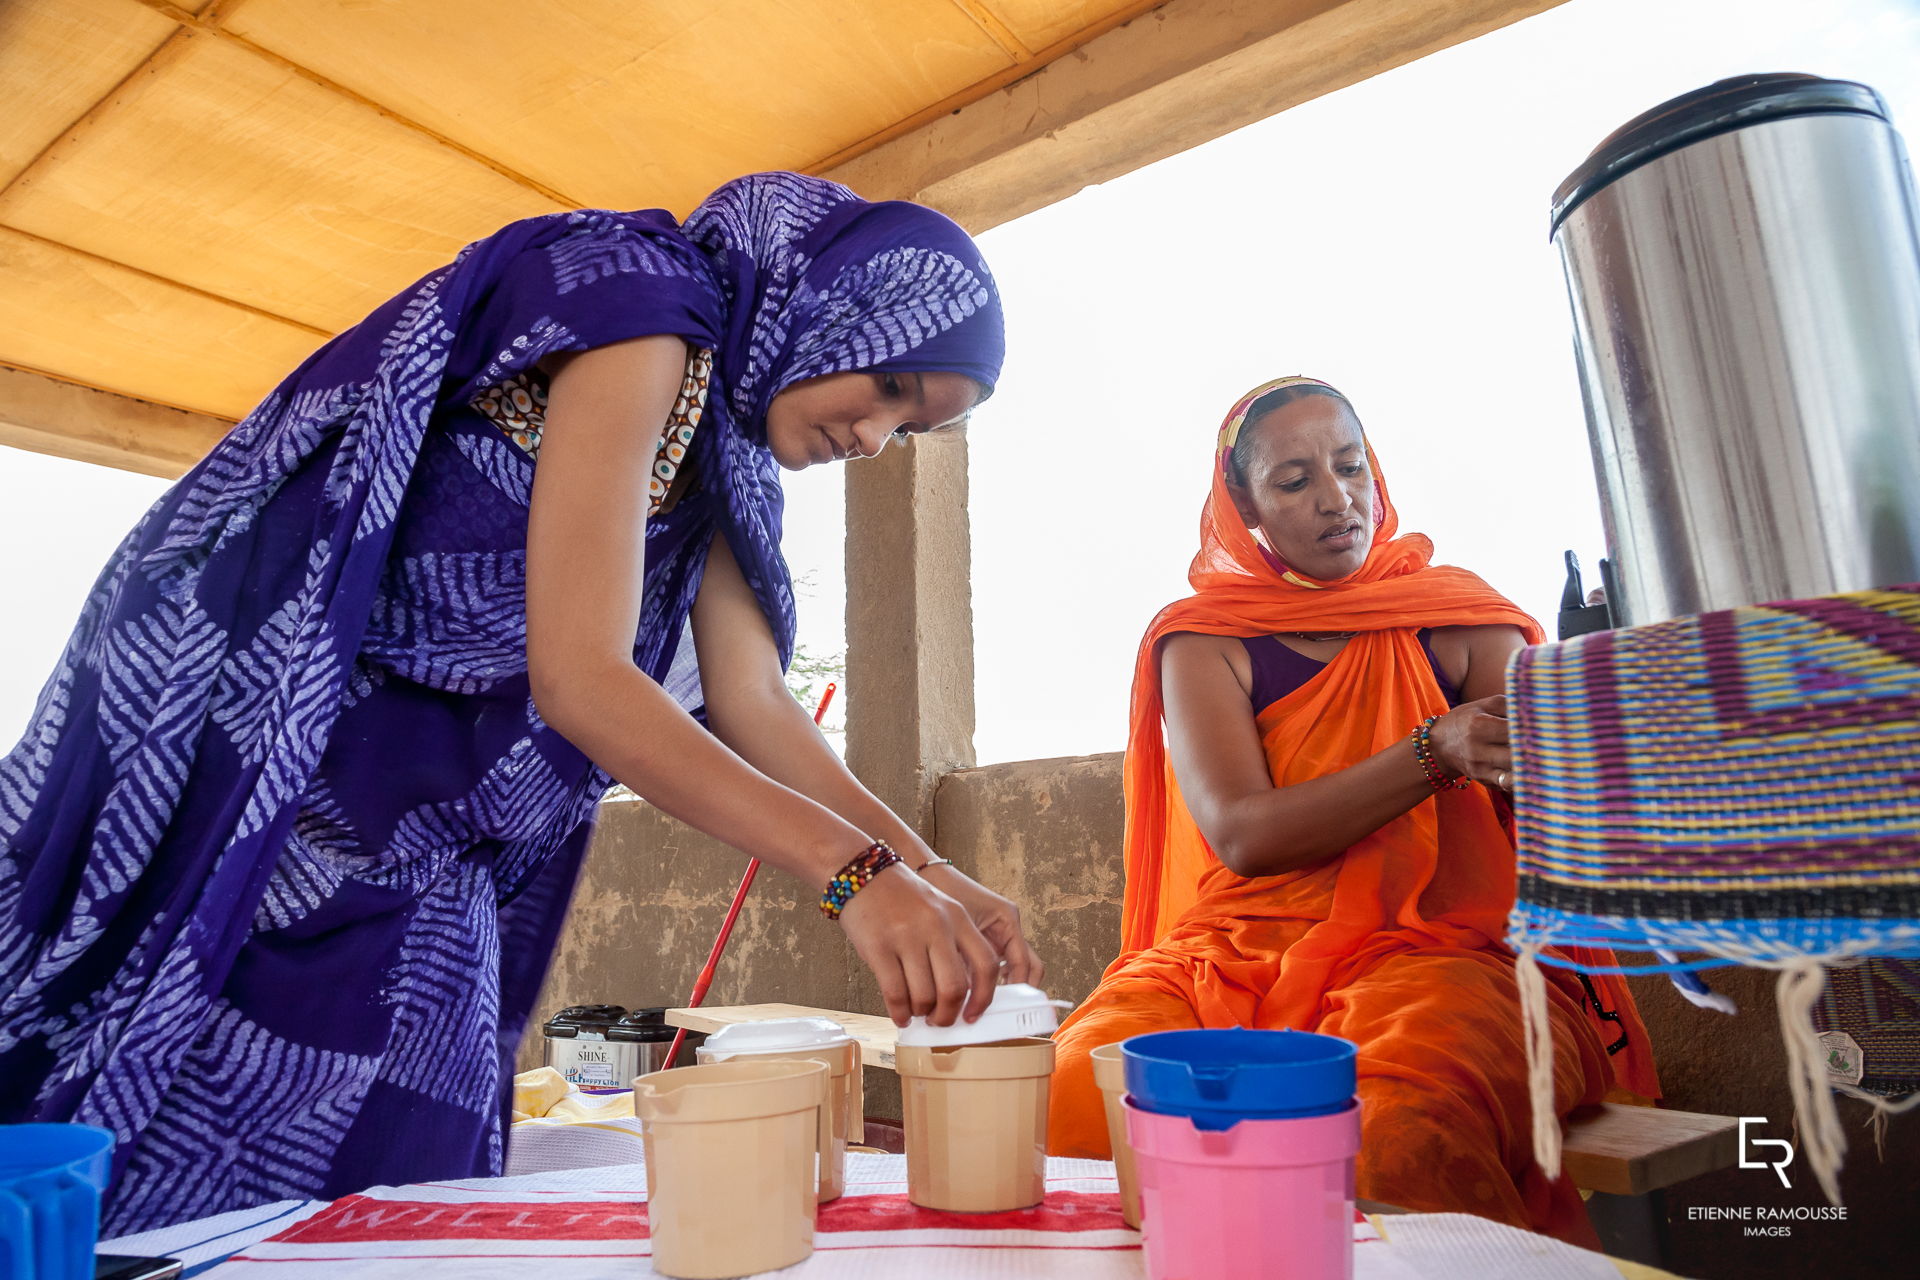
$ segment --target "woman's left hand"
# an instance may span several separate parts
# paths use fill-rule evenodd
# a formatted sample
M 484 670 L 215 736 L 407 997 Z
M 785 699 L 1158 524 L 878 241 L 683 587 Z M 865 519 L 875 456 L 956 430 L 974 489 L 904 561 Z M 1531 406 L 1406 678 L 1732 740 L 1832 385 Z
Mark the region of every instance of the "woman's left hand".
M 975 926 L 1001 956 L 1003 981 L 1039 985 L 1044 977 L 1044 965 L 1024 936 L 1019 908 L 1006 898 L 984 887 L 949 863 L 927 867 L 919 873 L 932 885 L 958 902 L 966 911 Z
M 1512 758 L 1505 694 L 1499 694 L 1455 706 L 1433 724 L 1429 741 L 1438 763 L 1449 773 L 1503 789 L 1510 789 Z

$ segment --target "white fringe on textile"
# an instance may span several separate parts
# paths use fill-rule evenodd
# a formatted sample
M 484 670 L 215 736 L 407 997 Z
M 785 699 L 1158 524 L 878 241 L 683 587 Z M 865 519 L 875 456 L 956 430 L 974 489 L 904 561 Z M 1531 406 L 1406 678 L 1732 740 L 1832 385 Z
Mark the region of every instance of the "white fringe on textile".
M 1872 1132 L 1878 1159 L 1884 1164 L 1886 1158 L 1885 1145 L 1891 1115 L 1907 1112 L 1920 1104 L 1920 1092 L 1909 1094 L 1896 1100 L 1866 1091 L 1842 1082 L 1834 1082 L 1831 1087 L 1838 1092 L 1869 1103 L 1872 1109 L 1864 1122 Z
M 1729 959 L 1780 970 L 1776 999 L 1787 1060 L 1788 1083 L 1794 1106 L 1795 1143 L 1831 1204 L 1840 1205 L 1838 1178 L 1847 1148 L 1846 1135 L 1833 1097 L 1837 1091 L 1871 1105 L 1876 1143 L 1882 1150 L 1887 1117 L 1920 1106 L 1920 1092 L 1892 1100 L 1830 1078 L 1813 1015 L 1826 986 L 1826 963 L 1808 956 L 1788 961 L 1764 961 L 1750 954 Z M 1546 983 L 1539 961 L 1540 944 L 1529 942 L 1518 948 L 1516 966 L 1532 1113 L 1533 1151 L 1537 1164 L 1553 1178 L 1560 1176 L 1562 1160 L 1562 1135 L 1553 1092 L 1553 1048 Z
M 1536 1161 L 1552 1180 L 1560 1176 L 1562 1160 L 1562 1134 L 1553 1089 L 1553 1048 L 1546 983 L 1538 958 L 1540 945 L 1530 942 L 1518 949 L 1516 975 L 1521 1004 L 1523 1036 L 1527 1057 L 1529 1090 L 1532 1114 L 1533 1148 Z
M 1920 1104 L 1920 1092 L 1892 1100 L 1829 1077 L 1824 1052 L 1812 1016 L 1826 986 L 1826 964 L 1808 957 L 1781 965 L 1776 999 L 1788 1061 L 1789 1084 L 1795 1107 L 1796 1139 L 1830 1204 L 1841 1204 L 1837 1180 L 1848 1144 L 1834 1096 L 1838 1092 L 1865 1102 L 1872 1108 L 1875 1143 L 1883 1160 L 1886 1119 Z
M 1776 999 L 1787 1059 L 1788 1083 L 1794 1105 L 1800 1147 L 1830 1204 L 1839 1205 L 1838 1175 L 1843 1163 L 1847 1143 L 1824 1060 L 1825 1054 L 1813 1022 L 1813 1011 L 1825 988 L 1825 968 L 1816 960 L 1803 958 L 1781 967 Z

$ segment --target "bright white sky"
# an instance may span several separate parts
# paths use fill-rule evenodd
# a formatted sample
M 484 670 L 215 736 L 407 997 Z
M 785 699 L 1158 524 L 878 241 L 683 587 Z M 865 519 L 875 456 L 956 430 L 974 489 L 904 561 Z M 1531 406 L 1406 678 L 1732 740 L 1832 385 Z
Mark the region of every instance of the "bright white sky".
M 1117 750 L 1124 745 L 1128 687 L 1137 640 L 1157 608 L 1184 593 L 1217 421 L 1243 391 L 1272 376 L 1304 372 L 1342 386 L 1361 412 L 1406 527 L 1430 534 L 1442 560 L 1473 568 L 1551 626 L 1568 546 L 1591 568 L 1603 549 L 1561 273 L 1545 234 L 1550 193 L 1601 137 L 1649 105 L 1729 74 L 1789 70 L 1862 80 L 1881 90 L 1914 145 L 1920 145 L 1920 0 L 1574 0 L 1567 5 L 1282 114 L 991 231 L 981 241 L 1005 293 L 1011 353 L 1002 385 L 971 428 L 979 761 L 988 762 Z M 6 625 L 0 681 L 0 751 L 17 738 L 99 567 L 164 482 L 0 447 L 0 593 Z M 842 472 L 818 467 L 790 483 L 788 557 L 812 586 L 802 597 L 801 643 L 818 654 L 843 648 Z

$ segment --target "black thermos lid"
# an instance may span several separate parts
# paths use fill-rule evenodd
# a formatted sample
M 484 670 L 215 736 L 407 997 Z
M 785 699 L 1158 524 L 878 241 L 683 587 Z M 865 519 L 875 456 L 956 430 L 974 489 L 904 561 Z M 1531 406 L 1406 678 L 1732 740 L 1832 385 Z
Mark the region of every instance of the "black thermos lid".
M 607 1033 L 610 1040 L 647 1043 L 670 1042 L 677 1033 L 677 1029 L 665 1022 L 666 1007 L 635 1009 L 614 1024 Z
M 581 1005 L 564 1009 L 543 1025 L 544 1034 L 550 1038 L 576 1038 L 583 1032 L 596 1034 L 610 1041 L 650 1043 L 673 1040 L 677 1029 L 665 1022 L 666 1007 L 641 1008 L 629 1012 L 624 1006 L 606 1005 Z
M 565 1008 L 542 1026 L 544 1033 L 549 1038 L 575 1038 L 583 1031 L 600 1034 L 604 1037 L 613 1026 L 629 1015 L 625 1007 L 610 1005 L 584 1005 Z
M 1690 144 L 1723 133 L 1778 119 L 1815 114 L 1862 114 L 1888 121 L 1887 106 L 1875 90 L 1863 84 L 1792 73 L 1772 73 L 1729 78 L 1671 99 L 1632 119 L 1603 140 L 1590 156 L 1565 179 L 1553 196 L 1550 235 L 1556 234 L 1563 220 L 1589 197 L 1631 171 Z

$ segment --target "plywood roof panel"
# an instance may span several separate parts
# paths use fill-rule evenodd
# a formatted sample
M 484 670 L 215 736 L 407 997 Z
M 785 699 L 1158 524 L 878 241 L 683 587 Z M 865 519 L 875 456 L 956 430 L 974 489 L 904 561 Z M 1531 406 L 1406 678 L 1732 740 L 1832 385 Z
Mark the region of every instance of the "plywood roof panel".
M 160 403 L 238 418 L 306 352 L 472 240 L 512 220 L 577 203 L 686 210 L 721 181 L 755 169 L 829 167 L 1018 79 L 1146 7 L 1147 0 L 264 0 L 0 0 L 0 362 Z
M 0 5 L 0 86 L 4 86 L 4 109 L 0 109 L 0 185 L 8 182 L 127 76 L 133 73 L 175 30 L 175 23 L 128 0 L 8 0 Z
M 1 223 L 330 331 L 352 324 L 374 303 L 449 258 L 461 245 L 517 218 L 555 211 L 559 204 L 358 103 L 212 36 L 189 34 L 164 51 L 151 70 L 124 85 L 90 123 L 0 196 Z
M 56 247 L 17 232 L 0 229 L 0 335 L 5 335 L 0 361 L 87 385 L 228 418 L 240 418 L 291 369 L 324 340 L 324 336 Z
M 974 0 L 1003 23 L 1030 49 L 1039 52 L 1086 31 L 1099 29 L 1117 19 L 1129 18 L 1154 6 L 1141 0 Z
M 784 4 L 758 0 L 668 0 L 622 5 L 596 0 L 563 0 L 531 6 L 520 0 L 404 0 L 373 6 L 351 0 L 246 0 L 224 27 L 584 203 L 617 207 L 664 206 L 683 213 L 716 184 L 744 171 L 810 165 L 1012 65 L 1012 60 L 954 0 L 892 0 L 883 7 L 870 3 Z

